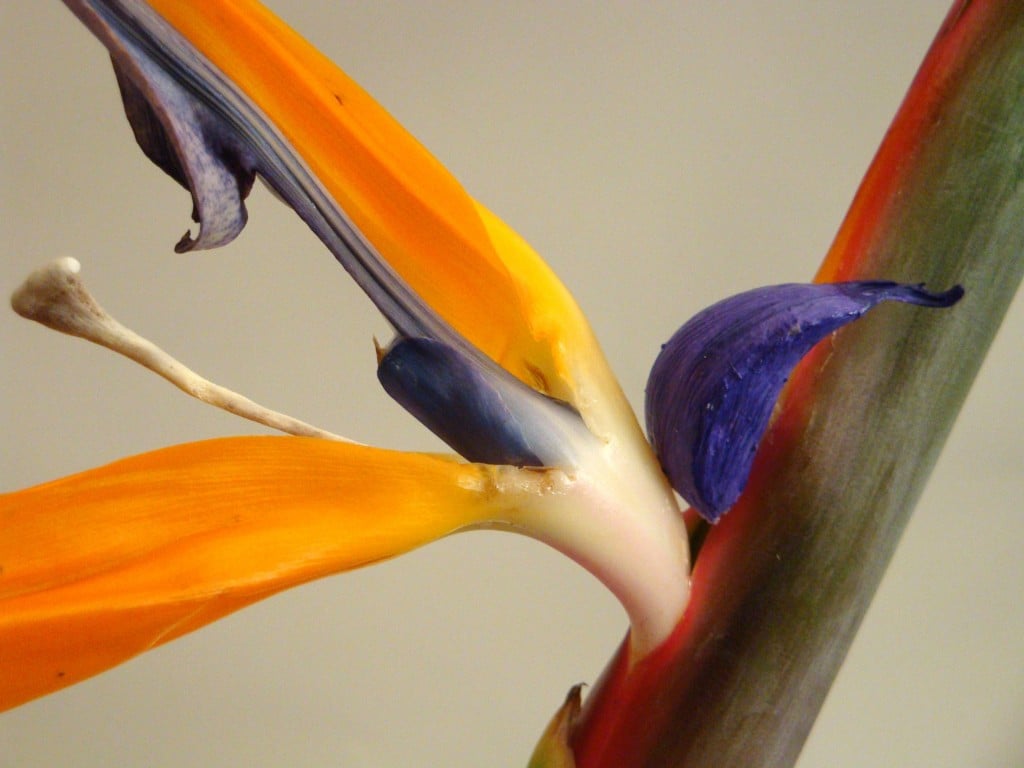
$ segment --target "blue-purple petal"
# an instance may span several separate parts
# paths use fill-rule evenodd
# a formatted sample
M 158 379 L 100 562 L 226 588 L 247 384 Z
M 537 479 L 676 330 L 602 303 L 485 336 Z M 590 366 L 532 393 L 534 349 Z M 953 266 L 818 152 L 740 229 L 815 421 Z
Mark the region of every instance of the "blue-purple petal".
M 958 301 L 964 292 L 959 286 L 936 295 L 916 286 L 879 281 L 831 284 L 789 284 L 757 289 L 724 300 L 702 311 L 680 328 L 663 347 L 650 373 L 646 394 L 646 425 L 651 442 L 671 485 L 706 519 L 715 523 L 738 498 L 748 479 L 757 447 L 766 429 L 776 400 L 793 367 L 819 341 L 883 301 L 896 301 L 931 307 L 947 307 Z
M 128 120 L 138 143 L 148 157 L 189 191 L 193 199 L 193 220 L 199 223 L 199 232 L 194 238 L 187 231 L 174 248 L 177 253 L 222 246 L 233 240 L 245 226 L 247 215 L 243 201 L 251 189 L 255 176 L 253 159 L 235 139 L 232 131 L 218 115 L 193 97 L 144 55 L 135 51 L 130 67 L 122 66 L 114 57 L 114 68 Z
M 187 231 L 174 249 L 179 252 L 221 246 L 233 240 L 246 224 L 246 214 L 243 201 L 251 188 L 255 175 L 254 160 L 227 121 L 203 101 L 198 99 L 172 75 L 172 71 L 153 47 L 146 44 L 147 36 L 133 32 L 133 12 L 156 19 L 149 7 L 118 2 L 92 2 L 88 0 L 65 0 L 66 4 L 105 45 L 110 54 L 128 119 L 138 143 L 148 157 L 190 191 L 193 199 L 193 219 L 199 223 L 199 231 L 194 239 Z
M 582 440 L 592 439 L 577 412 L 567 405 L 538 393 L 493 364 L 484 363 L 440 342 L 424 338 L 399 338 L 381 357 L 378 367 L 378 379 L 389 395 L 458 453 L 470 461 L 521 466 L 549 466 L 571 461 L 573 448 Z

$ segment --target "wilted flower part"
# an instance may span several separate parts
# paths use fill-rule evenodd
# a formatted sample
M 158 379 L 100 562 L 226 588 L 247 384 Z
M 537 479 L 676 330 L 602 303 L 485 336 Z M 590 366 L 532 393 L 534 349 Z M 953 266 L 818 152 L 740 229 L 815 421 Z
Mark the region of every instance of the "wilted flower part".
M 881 281 L 828 284 L 790 284 L 756 289 L 728 298 L 707 308 L 683 325 L 664 346 L 650 373 L 646 394 L 646 421 L 649 438 L 673 487 L 708 520 L 714 523 L 736 501 L 748 479 L 755 454 L 779 394 L 792 369 L 814 345 L 839 328 L 857 319 L 883 301 L 897 301 L 929 307 L 949 307 L 964 295 L 960 286 L 936 295 L 920 287 Z
M 247 214 L 243 201 L 251 189 L 255 178 L 255 159 L 245 145 L 238 141 L 224 119 L 205 104 L 195 99 L 146 54 L 129 40 L 120 38 L 110 40 L 114 45 L 121 44 L 126 55 L 113 57 L 113 66 L 127 117 L 139 146 L 152 161 L 192 193 L 193 201 L 193 220 L 201 225 L 195 239 L 187 231 L 174 248 L 180 254 L 195 249 L 215 248 L 231 242 L 242 230 L 247 220 Z
M 85 339 L 124 356 L 161 376 L 189 395 L 201 401 L 276 430 L 293 435 L 351 442 L 345 438 L 270 409 L 201 376 L 154 344 L 125 326 L 107 313 L 86 287 L 80 276 L 81 266 L 74 258 L 63 257 L 35 270 L 11 296 L 11 307 L 21 316 L 63 333 Z

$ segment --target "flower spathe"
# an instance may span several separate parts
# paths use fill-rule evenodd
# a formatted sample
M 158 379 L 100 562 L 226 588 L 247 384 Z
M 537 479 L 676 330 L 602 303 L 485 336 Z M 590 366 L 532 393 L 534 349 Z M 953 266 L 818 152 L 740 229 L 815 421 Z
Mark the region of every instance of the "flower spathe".
M 0 664 L 6 665 L 0 705 L 10 706 L 81 679 L 288 586 L 396 555 L 449 533 L 481 527 L 514 529 L 557 547 L 594 573 L 618 596 L 630 617 L 632 653 L 643 657 L 669 635 L 687 605 L 689 560 L 685 526 L 674 496 L 582 314 L 564 287 L 524 241 L 474 199 L 366 93 L 259 4 L 251 1 L 66 0 L 111 53 L 129 121 L 145 154 L 191 192 L 199 230 L 179 240 L 178 251 L 215 247 L 233 239 L 246 223 L 243 201 L 258 174 L 308 224 L 390 321 L 399 337 L 381 353 L 379 376 L 388 392 L 468 460 L 380 450 L 326 439 L 236 438 L 175 446 L 0 498 L 4 570 L 0 577 Z M 66 294 L 54 295 L 55 309 L 25 313 L 68 332 Z M 672 449 L 672 438 L 655 441 L 660 454 Z

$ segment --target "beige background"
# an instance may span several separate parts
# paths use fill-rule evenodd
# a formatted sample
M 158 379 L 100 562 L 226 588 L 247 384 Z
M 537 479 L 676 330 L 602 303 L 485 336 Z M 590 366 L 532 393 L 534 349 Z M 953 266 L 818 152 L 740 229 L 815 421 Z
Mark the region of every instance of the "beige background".
M 573 3 L 346 3 L 278 0 L 271 5 L 371 90 L 481 198 L 520 230 L 555 267 L 588 313 L 629 396 L 639 407 L 646 373 L 660 343 L 701 305 L 744 288 L 810 277 L 943 14 L 945 0 L 638 5 Z M 474 534 L 442 542 L 403 559 L 288 593 L 85 684 L 0 716 L 0 766 L 294 766 L 523 765 L 537 735 L 571 683 L 594 678 L 624 632 L 624 615 L 595 581 L 540 545 L 511 536 Z M 87 281 L 109 310 L 211 377 L 282 410 L 369 443 L 414 449 L 438 445 L 376 387 L 371 336 L 387 328 L 313 236 L 261 188 L 252 196 L 250 225 L 236 243 L 218 252 L 178 257 L 170 249 L 187 224 L 188 196 L 147 162 L 131 141 L 104 52 L 59 2 L 2 4 L 2 291 L 7 294 L 37 264 L 66 252 L 82 260 Z M 1018 300 L 995 346 L 800 762 L 802 766 L 1007 766 L 1024 764 L 1024 565 L 1021 335 L 1024 313 Z M 0 313 L 0 488 L 12 489 L 167 443 L 252 431 L 248 424 L 190 402 L 159 380 L 104 352 Z

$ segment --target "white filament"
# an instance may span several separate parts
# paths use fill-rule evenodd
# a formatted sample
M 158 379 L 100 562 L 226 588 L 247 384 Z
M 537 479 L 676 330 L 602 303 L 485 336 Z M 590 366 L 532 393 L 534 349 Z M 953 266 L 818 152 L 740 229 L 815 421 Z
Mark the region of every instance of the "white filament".
M 81 266 L 75 258 L 65 257 L 56 260 L 33 272 L 11 296 L 11 307 L 20 315 L 63 333 L 79 337 L 107 348 L 130 359 L 166 379 L 187 394 L 205 403 L 288 434 L 322 438 L 345 442 L 352 441 L 264 407 L 231 390 L 205 379 L 148 340 L 124 326 L 108 314 L 89 293 L 79 277 Z

